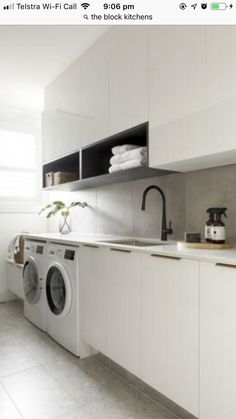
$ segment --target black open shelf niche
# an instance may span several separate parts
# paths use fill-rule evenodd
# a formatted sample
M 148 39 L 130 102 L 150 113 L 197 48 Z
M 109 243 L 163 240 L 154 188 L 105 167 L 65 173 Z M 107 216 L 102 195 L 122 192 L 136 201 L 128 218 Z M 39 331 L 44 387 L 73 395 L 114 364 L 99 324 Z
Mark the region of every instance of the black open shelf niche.
M 80 178 L 80 151 L 74 153 L 60 158 L 56 160 L 50 162 L 43 165 L 43 188 L 46 188 L 46 174 L 51 172 L 55 172 L 54 173 L 59 171 L 64 172 L 71 172 L 76 173 L 76 180 L 77 182 Z M 66 184 L 59 184 L 61 185 L 56 185 L 46 189 L 55 189 L 64 185 Z
M 145 178 L 166 175 L 174 172 L 150 168 L 146 166 L 129 169 L 109 174 L 108 170 L 110 166 L 110 160 L 112 156 L 111 149 L 115 146 L 126 144 L 132 144 L 140 146 L 148 146 L 149 136 L 149 123 L 146 122 L 135 127 L 119 133 L 110 137 L 87 146 L 79 150 L 78 152 L 54 161 L 43 166 L 43 184 L 45 189 L 54 190 L 67 190 L 74 191 L 82 189 L 94 187 L 102 185 L 120 183 Z M 78 175 L 78 180 L 45 188 L 45 174 L 51 171 L 76 171 Z M 79 164 L 80 157 L 80 166 Z
M 125 144 L 129 144 L 141 146 L 148 146 L 148 123 L 144 123 L 135 127 L 122 132 L 112 136 L 104 140 L 95 143 L 89 146 L 82 149 L 82 179 L 86 179 L 102 175 L 109 174 L 108 170 L 110 166 L 110 160 L 112 156 L 112 151 L 111 151 L 113 147 Z

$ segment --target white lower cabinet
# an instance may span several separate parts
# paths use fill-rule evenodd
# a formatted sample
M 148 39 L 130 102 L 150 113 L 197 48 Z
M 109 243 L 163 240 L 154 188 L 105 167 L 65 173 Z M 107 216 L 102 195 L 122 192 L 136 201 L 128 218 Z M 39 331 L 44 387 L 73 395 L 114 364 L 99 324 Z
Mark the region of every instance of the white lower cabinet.
M 235 267 L 218 265 L 211 263 L 201 263 L 200 268 L 200 340 L 200 419 L 232 419 L 236 418 L 236 405 L 235 401 L 236 391 L 236 271 Z
M 80 297 L 81 337 L 83 341 L 109 357 L 181 407 L 200 419 L 236 419 L 235 389 L 236 384 L 236 267 L 229 265 L 209 263 L 177 258 L 123 251 L 110 248 L 80 246 Z
M 142 255 L 142 264 L 141 309 L 142 314 L 141 357 L 141 379 L 164 395 L 194 415 L 198 417 L 198 389 L 199 379 L 198 375 L 199 365 L 199 262 L 190 260 L 178 260 L 148 255 Z
M 123 252 L 106 248 L 101 248 L 81 247 L 80 260 L 80 284 L 81 336 L 84 341 L 112 359 L 134 374 L 138 375 L 140 371 L 140 256 L 132 252 Z
M 140 376 L 140 370 L 140 288 L 141 282 L 140 259 L 140 255 L 134 252 L 130 253 L 122 252 L 110 249 L 107 252 L 107 260 L 106 269 L 108 293 L 107 306 L 107 332 L 108 348 L 107 355 L 112 359 L 134 374 Z
M 129 252 L 111 248 L 93 248 L 81 245 L 80 260 L 80 299 L 81 321 L 81 337 L 83 341 L 109 357 L 174 402 L 197 417 L 199 412 L 199 396 L 198 392 L 199 380 L 199 261 L 179 260 L 141 254 L 137 252 Z
M 106 270 L 106 249 L 93 247 L 87 247 L 81 246 L 80 251 L 80 260 L 79 265 L 80 277 L 80 314 L 81 336 L 82 340 L 102 353 L 106 353 L 107 349 L 107 313 L 106 304 L 108 293 L 106 281 L 104 274 Z

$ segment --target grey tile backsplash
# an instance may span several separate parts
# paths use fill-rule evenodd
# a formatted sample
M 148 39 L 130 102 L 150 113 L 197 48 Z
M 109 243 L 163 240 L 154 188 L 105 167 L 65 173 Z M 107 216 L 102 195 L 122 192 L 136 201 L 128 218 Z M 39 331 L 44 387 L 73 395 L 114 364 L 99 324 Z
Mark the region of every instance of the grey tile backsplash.
M 199 231 L 204 235 L 204 226 L 207 219 L 206 209 L 213 206 L 226 207 L 228 208 L 228 218 L 223 220 L 226 225 L 226 231 L 227 241 L 236 242 L 236 165 L 230 165 L 221 167 L 186 173 L 185 178 L 185 195 L 186 219 L 185 224 L 187 230 Z
M 52 192 L 50 199 L 63 199 L 69 202 L 76 200 L 87 201 L 89 207 L 84 209 L 75 208 L 72 213 L 72 227 L 74 232 L 147 237 L 154 238 L 160 238 L 162 201 L 157 191 L 150 191 L 147 199 L 145 212 L 141 211 L 142 193 L 147 186 L 153 184 L 160 186 L 166 195 L 167 207 L 167 223 L 171 219 L 174 234 L 168 237 L 172 239 L 183 239 L 184 231 L 192 231 L 201 232 L 204 236 L 204 226 L 207 218 L 206 209 L 211 206 L 226 206 L 228 210 L 228 219 L 226 219 L 227 231 L 227 239 L 236 243 L 236 165 L 215 168 L 191 172 L 183 174 L 175 174 L 130 182 L 112 185 L 70 193 Z M 56 231 L 56 222 L 50 222 L 50 231 Z

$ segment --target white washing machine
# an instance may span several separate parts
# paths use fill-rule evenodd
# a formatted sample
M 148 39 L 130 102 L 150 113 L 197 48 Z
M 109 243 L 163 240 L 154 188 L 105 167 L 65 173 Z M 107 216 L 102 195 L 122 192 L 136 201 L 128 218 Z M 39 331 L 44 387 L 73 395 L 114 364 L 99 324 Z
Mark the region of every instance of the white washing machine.
M 25 244 L 24 253 L 23 283 L 24 295 L 24 314 L 27 319 L 42 330 L 46 332 L 47 326 L 46 304 L 45 283 L 46 253 L 47 246 L 46 242 L 40 241 L 26 240 Z
M 78 247 L 56 243 L 49 243 L 47 251 L 46 276 L 46 288 L 47 310 L 47 332 L 51 337 L 65 348 L 75 355 L 79 357 L 79 299 L 78 266 Z

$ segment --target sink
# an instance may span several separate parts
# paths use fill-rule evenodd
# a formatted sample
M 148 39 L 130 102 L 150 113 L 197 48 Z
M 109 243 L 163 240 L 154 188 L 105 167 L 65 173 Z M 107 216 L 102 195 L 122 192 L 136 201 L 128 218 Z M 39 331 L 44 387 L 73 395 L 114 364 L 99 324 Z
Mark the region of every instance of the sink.
M 128 239 L 126 240 L 101 240 L 98 242 L 109 243 L 113 245 L 119 244 L 117 245 L 139 246 L 143 247 L 148 246 L 161 246 L 169 244 L 168 242 L 153 242 L 138 240 L 132 239 Z

